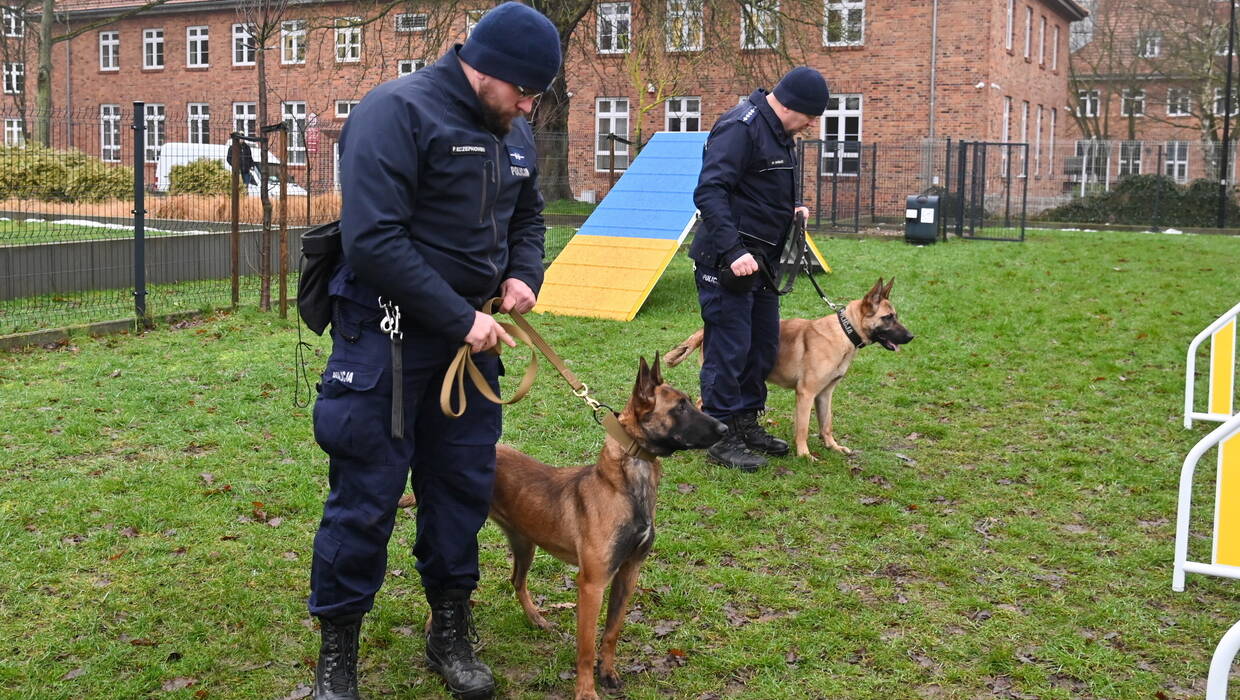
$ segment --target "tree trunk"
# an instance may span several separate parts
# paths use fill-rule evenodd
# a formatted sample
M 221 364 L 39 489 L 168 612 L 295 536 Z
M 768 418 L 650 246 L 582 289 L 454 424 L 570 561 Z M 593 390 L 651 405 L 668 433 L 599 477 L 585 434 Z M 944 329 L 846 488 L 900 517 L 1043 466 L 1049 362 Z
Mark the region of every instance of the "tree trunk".
M 266 176 L 269 148 L 262 128 L 267 124 L 267 90 L 265 68 L 265 41 L 256 55 L 258 83 L 257 115 L 258 121 L 256 135 L 260 137 L 260 158 L 258 166 L 258 187 L 262 210 L 262 226 L 259 250 L 260 270 L 260 310 L 271 311 L 271 257 L 270 253 L 272 224 L 272 207 L 268 191 Z
M 568 121 L 568 103 L 566 82 L 562 72 L 552 84 L 552 88 L 544 94 L 536 108 L 534 121 L 540 162 L 539 185 L 545 200 L 571 199 L 574 193 L 569 182 Z
M 43 0 L 39 24 L 38 61 L 36 84 L 36 129 L 35 140 L 44 147 L 50 147 L 52 127 L 52 33 L 54 21 L 54 0 Z

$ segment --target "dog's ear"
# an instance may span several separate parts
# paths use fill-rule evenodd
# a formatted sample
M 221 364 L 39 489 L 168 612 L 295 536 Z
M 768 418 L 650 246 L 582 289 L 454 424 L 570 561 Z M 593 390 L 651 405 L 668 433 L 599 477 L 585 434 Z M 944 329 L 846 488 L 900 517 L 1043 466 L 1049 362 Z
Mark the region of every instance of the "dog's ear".
M 661 373 L 660 360 L 660 355 L 656 352 L 654 355 L 654 359 L 653 364 L 650 369 L 652 380 L 655 386 L 663 384 L 664 380 Z
M 894 283 L 894 277 L 888 281 L 886 285 L 882 291 L 882 299 L 889 299 Z M 880 280 L 881 283 L 881 277 Z
M 641 356 L 639 363 L 639 369 L 632 396 L 633 400 L 639 404 L 653 404 L 655 389 L 657 385 L 652 376 L 652 372 L 644 356 Z
M 864 315 L 868 314 L 870 310 L 877 306 L 882 300 L 883 279 L 880 277 L 861 300 L 862 314 Z

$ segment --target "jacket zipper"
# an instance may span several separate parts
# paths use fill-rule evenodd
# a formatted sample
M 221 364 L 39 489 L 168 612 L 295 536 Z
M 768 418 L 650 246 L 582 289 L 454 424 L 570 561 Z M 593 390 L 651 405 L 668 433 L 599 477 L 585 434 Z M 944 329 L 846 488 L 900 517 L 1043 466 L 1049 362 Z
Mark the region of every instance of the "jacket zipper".
M 492 189 L 491 202 L 486 204 L 486 189 L 484 183 L 484 207 L 489 208 L 491 225 L 493 234 L 493 250 L 499 250 L 500 240 L 498 228 L 494 213 L 495 203 L 498 193 L 498 181 L 499 140 L 492 133 L 491 138 L 496 147 L 494 159 L 488 161 L 488 170 L 487 177 L 491 178 L 491 183 L 495 185 Z M 500 271 L 493 257 L 488 257 L 488 262 L 492 269 L 493 276 L 498 276 Z

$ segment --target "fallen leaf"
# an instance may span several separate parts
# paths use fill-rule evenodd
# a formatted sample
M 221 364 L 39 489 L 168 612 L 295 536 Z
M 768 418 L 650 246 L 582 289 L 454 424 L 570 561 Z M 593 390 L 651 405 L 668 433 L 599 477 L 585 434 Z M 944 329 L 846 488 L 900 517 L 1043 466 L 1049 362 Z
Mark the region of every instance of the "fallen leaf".
M 81 676 L 85 673 L 85 668 L 79 667 L 68 672 L 62 676 L 61 680 L 72 680 L 77 678 Z
M 168 692 L 187 688 L 194 685 L 198 682 L 196 678 L 181 677 L 176 678 L 165 681 L 161 686 L 163 690 Z
M 303 684 L 299 684 L 293 691 L 292 693 L 279 700 L 301 700 L 310 696 L 313 692 L 312 688 Z

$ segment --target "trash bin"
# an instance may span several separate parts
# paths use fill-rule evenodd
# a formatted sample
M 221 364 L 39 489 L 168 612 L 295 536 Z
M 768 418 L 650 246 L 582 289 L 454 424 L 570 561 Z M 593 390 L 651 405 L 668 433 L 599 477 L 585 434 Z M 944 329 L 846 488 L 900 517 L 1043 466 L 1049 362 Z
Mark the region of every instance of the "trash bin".
M 936 195 L 911 195 L 906 198 L 905 236 L 906 242 L 918 244 L 933 244 L 938 238 L 940 197 Z

